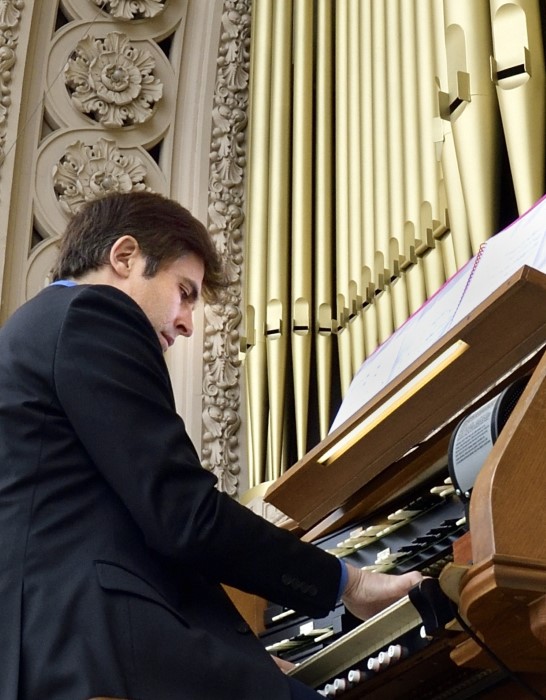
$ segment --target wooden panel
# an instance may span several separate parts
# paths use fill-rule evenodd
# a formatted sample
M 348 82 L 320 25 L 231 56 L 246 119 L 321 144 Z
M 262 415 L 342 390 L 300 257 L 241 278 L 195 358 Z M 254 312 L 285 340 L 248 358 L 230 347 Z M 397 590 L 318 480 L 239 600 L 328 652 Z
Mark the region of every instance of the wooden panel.
M 544 507 L 546 438 L 544 419 L 546 415 L 546 353 L 538 365 L 479 473 L 471 496 L 469 517 L 472 536 L 472 555 L 474 564 L 462 579 L 459 605 L 461 612 L 494 651 L 515 671 L 539 672 L 546 668 L 545 623 L 546 561 L 544 543 L 546 528 L 546 511 Z M 474 642 L 468 641 L 453 653 L 458 664 L 482 665 L 484 655 Z

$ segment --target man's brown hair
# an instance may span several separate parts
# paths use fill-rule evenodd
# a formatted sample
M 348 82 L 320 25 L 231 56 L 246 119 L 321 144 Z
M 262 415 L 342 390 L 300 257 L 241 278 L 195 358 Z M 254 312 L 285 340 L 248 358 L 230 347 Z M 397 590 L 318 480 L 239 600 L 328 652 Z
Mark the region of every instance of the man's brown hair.
M 205 269 L 203 283 L 203 296 L 208 301 L 213 301 L 221 290 L 228 284 L 220 256 L 205 226 L 176 201 L 152 192 L 113 193 L 85 204 L 70 220 L 61 240 L 58 258 L 52 272 L 52 281 L 68 278 L 77 278 L 90 271 L 98 269 L 107 263 L 111 247 L 117 239 L 125 235 L 131 235 L 136 239 L 146 260 L 144 275 L 152 278 L 161 268 L 186 254 L 192 253 L 202 260 Z

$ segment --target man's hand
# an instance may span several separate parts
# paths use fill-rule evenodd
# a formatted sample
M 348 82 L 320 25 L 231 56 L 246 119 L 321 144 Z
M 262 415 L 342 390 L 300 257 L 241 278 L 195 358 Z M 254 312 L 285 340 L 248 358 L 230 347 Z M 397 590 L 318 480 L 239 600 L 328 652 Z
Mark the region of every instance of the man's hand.
M 348 582 L 342 597 L 345 607 L 354 615 L 360 619 L 364 620 L 374 615 L 397 600 L 406 595 L 409 589 L 420 582 L 423 577 L 419 572 L 411 572 L 401 575 L 386 574 L 363 571 L 348 564 Z

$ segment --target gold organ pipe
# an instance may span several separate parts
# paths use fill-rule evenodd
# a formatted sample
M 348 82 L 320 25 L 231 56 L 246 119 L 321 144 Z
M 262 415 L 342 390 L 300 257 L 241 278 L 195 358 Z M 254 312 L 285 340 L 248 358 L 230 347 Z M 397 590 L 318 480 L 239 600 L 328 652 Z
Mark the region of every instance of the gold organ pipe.
M 387 127 L 387 76 L 386 9 L 384 3 L 373 2 L 371 8 L 373 60 L 372 67 L 373 109 L 373 139 L 374 154 L 373 163 L 374 185 L 375 243 L 375 252 L 381 255 L 374 260 L 374 267 L 378 261 L 384 261 L 388 255 L 390 232 L 389 201 L 388 153 L 389 145 Z M 378 289 L 382 288 L 385 270 L 375 268 L 375 284 Z
M 415 252 L 415 242 L 416 236 L 414 223 L 410 221 L 406 221 L 404 225 L 404 236 L 405 248 L 409 253 L 411 263 L 408 267 L 406 260 L 403 272 L 406 283 L 406 288 L 409 313 L 412 314 L 423 304 L 426 299 L 425 286 L 423 273 L 418 264 Z
M 502 0 L 491 0 L 491 14 L 494 54 L 492 58 L 492 76 L 496 88 L 519 214 L 525 213 L 544 192 L 545 108 L 545 73 L 540 11 L 537 0 L 513 0 L 509 3 Z
M 498 165 L 497 161 L 498 143 L 498 111 L 493 86 L 490 78 L 489 61 L 492 49 L 489 3 L 472 0 L 444 0 L 449 98 L 449 116 L 452 126 L 463 191 L 467 210 L 472 251 L 476 253 L 480 245 L 496 231 Z
M 417 70 L 418 116 L 420 139 L 419 143 L 421 176 L 420 237 L 422 241 L 422 263 L 425 279 L 426 296 L 430 297 L 445 281 L 445 274 L 441 250 L 437 247 L 433 232 L 440 228 L 440 218 L 438 196 L 438 182 L 439 168 L 435 153 L 432 129 L 435 103 L 434 82 L 433 48 L 432 44 L 433 24 L 430 3 L 426 0 L 415 3 L 415 23 L 417 31 Z
M 466 210 L 453 136 L 451 123 L 448 118 L 449 114 L 448 104 L 441 104 L 443 97 L 448 95 L 447 65 L 443 3 L 432 2 L 434 31 L 433 38 L 434 42 L 436 95 L 435 114 L 437 157 L 440 161 L 441 167 L 441 180 L 445 194 L 445 207 L 449 214 L 449 219 L 447 223 L 451 232 L 456 269 L 461 268 L 472 255 Z
M 362 83 L 360 72 L 360 0 L 349 0 L 348 47 L 348 78 L 351 91 L 351 96 L 348 102 L 348 141 L 350 145 L 348 152 L 349 161 L 348 165 L 349 173 L 348 189 L 349 209 L 349 303 L 349 322 L 348 329 L 351 341 L 351 362 L 352 376 L 356 373 L 365 358 L 363 320 L 361 312 L 362 306 L 361 272 L 363 224 L 362 211 L 362 202 L 360 194 L 362 175 L 362 159 L 360 117 L 360 91 Z
M 446 195 L 453 248 L 457 269 L 461 268 L 472 255 L 472 249 L 464 196 L 458 166 L 457 155 L 452 132 L 450 128 L 444 132 L 441 156 L 442 174 Z
M 401 28 L 399 0 L 386 0 L 386 24 L 389 36 L 395 39 L 388 42 L 387 67 L 388 104 L 387 115 L 388 137 L 388 161 L 390 224 L 390 241 L 394 238 L 401 243 L 403 235 L 404 217 L 404 172 L 403 117 L 402 90 L 401 55 L 400 37 L 402 29 Z M 393 247 L 389 241 L 388 266 L 391 274 L 398 274 L 402 253 L 399 246 Z M 393 259 L 393 251 L 398 258 Z
M 405 284 L 405 280 L 403 277 L 399 277 L 392 282 L 390 286 L 391 301 L 393 312 L 393 325 L 395 330 L 401 326 L 408 318 L 408 302 Z
M 443 232 L 439 232 L 435 235 L 442 254 L 444 268 L 446 279 L 449 279 L 458 269 L 456 261 L 453 237 L 452 232 L 449 227 L 450 224 L 448 214 L 445 185 L 441 172 L 441 166 L 440 164 L 439 181 L 439 203 L 440 211 L 445 212 L 445 225 Z
M 445 283 L 445 277 L 443 269 L 443 261 L 441 255 L 441 251 L 437 248 L 429 248 L 424 252 L 420 258 L 420 264 L 422 268 L 427 299 Z
M 404 146 L 405 194 L 404 202 L 405 220 L 411 222 L 415 233 L 418 225 L 421 196 L 421 175 L 419 165 L 419 136 L 417 92 L 416 31 L 413 4 L 402 0 L 400 4 L 401 16 L 401 23 L 404 29 L 400 36 L 401 45 L 402 67 L 403 125 Z M 411 255 L 412 250 L 407 250 L 406 258 L 411 262 L 415 262 L 415 255 Z M 419 247 L 421 241 L 414 241 L 413 250 Z M 406 238 L 407 244 L 411 240 Z
M 377 321 L 377 330 L 378 344 L 384 343 L 393 332 L 392 311 L 392 303 L 391 299 L 390 286 L 375 294 L 374 304 Z
M 374 197 L 374 153 L 372 68 L 373 64 L 371 0 L 361 0 L 360 31 L 361 38 L 360 61 L 361 84 L 360 103 L 362 160 L 361 198 L 363 210 L 363 217 L 361 273 L 361 283 L 363 308 L 362 313 L 364 330 L 365 352 L 367 356 L 377 347 L 377 321 L 372 301 L 375 289 L 374 277 L 375 259 L 375 220 Z
M 378 335 L 379 335 L 377 316 L 376 309 L 374 303 L 370 302 L 363 310 L 363 318 L 365 330 L 365 348 L 366 356 L 370 356 L 377 347 L 379 343 Z
M 393 325 L 392 308 L 390 302 L 390 294 L 385 292 L 389 289 L 390 279 L 385 277 L 380 273 L 377 289 L 374 295 L 373 304 L 377 318 L 377 339 L 378 343 L 382 343 L 393 331 Z M 387 262 L 383 254 L 378 251 L 375 256 L 375 263 L 376 275 L 378 270 L 387 272 L 386 266 Z M 381 298 L 381 303 L 378 302 Z
M 348 164 L 349 145 L 348 140 L 348 107 L 350 94 L 348 80 L 348 0 L 340 0 L 336 3 L 335 24 L 335 86 L 336 90 L 335 99 L 336 185 L 336 258 L 338 351 L 339 357 L 341 394 L 345 395 L 352 379 L 350 333 L 347 328 L 348 318 L 349 276 L 348 263 L 349 259 Z
M 433 232 L 434 220 L 433 222 L 431 205 L 428 201 L 424 201 L 421 205 L 421 229 L 423 242 L 420 257 L 420 261 L 423 271 L 425 283 L 426 296 L 429 297 L 445 282 L 445 276 L 442 257 L 440 249 L 436 247 L 436 243 L 434 239 Z
M 332 34 L 333 10 L 331 0 L 318 0 L 317 5 L 316 101 L 315 202 L 315 273 L 314 277 L 315 293 L 315 314 L 318 331 L 316 337 L 317 389 L 318 399 L 319 431 L 321 440 L 327 436 L 330 422 L 332 359 L 332 296 L 333 292 L 332 267 L 333 181 L 333 57 L 333 38 Z
M 365 331 L 364 340 L 365 338 L 365 348 L 366 356 L 369 356 L 376 348 L 378 344 L 378 328 L 376 310 L 373 301 L 375 294 L 373 294 L 368 302 L 364 304 L 362 313 Z M 373 283 L 373 270 L 366 265 L 363 269 L 363 286 L 370 287 Z
M 254 20 L 252 95 L 253 113 L 249 128 L 249 166 L 247 232 L 246 301 L 247 305 L 246 332 L 250 347 L 246 360 L 249 453 L 251 464 L 249 475 L 250 488 L 262 482 L 266 460 L 267 415 L 266 354 L 264 335 L 266 296 L 265 280 L 266 276 L 268 199 L 269 163 L 269 132 L 272 0 L 256 0 L 253 9 Z
M 416 254 L 421 245 L 418 233 L 420 226 L 421 181 L 419 143 L 419 133 L 417 91 L 418 87 L 416 53 L 416 31 L 413 4 L 401 0 L 400 5 L 401 26 L 404 30 L 400 36 L 400 49 L 402 60 L 402 80 L 404 157 L 403 161 L 405 190 L 404 195 L 404 209 L 405 217 L 403 238 L 404 246 L 404 273 L 408 298 L 408 310 L 412 313 L 426 300 L 422 270 L 417 263 Z
M 422 178 L 422 201 L 429 202 L 434 229 L 439 224 L 441 217 L 439 210 L 438 193 L 438 163 L 436 158 L 432 133 L 432 126 L 435 108 L 433 44 L 433 21 L 431 8 L 429 0 L 415 2 L 415 23 L 417 31 L 417 67 L 419 130 L 420 134 L 419 148 L 421 155 L 420 159 Z
M 292 307 L 293 318 L 292 349 L 297 450 L 298 460 L 305 454 L 307 447 L 308 406 L 312 339 L 311 330 L 312 262 L 309 253 L 312 247 L 312 182 L 313 148 L 312 144 L 313 120 L 313 0 L 294 0 L 294 79 L 292 191 Z
M 371 0 L 362 0 L 361 4 L 360 23 L 361 46 L 360 57 L 361 62 L 360 71 L 361 76 L 360 111 L 362 158 L 361 198 L 363 210 L 363 241 L 361 266 L 373 269 L 375 250 L 375 242 L 374 237 L 375 223 L 373 193 L 374 180 L 373 173 L 373 111 L 372 64 L 373 66 L 371 43 Z M 363 302 L 370 299 L 373 292 L 373 279 L 369 279 L 368 287 L 362 287 L 363 291 Z M 367 288 L 367 294 L 363 290 Z
M 390 142 L 388 98 L 388 67 L 389 55 L 387 49 L 387 21 L 388 9 L 385 3 L 374 2 L 371 7 L 372 37 L 373 137 L 373 155 L 375 234 L 374 277 L 375 294 L 373 300 L 373 307 L 376 317 L 377 325 L 376 330 L 378 343 L 383 342 L 392 330 L 392 314 L 388 294 L 383 293 L 390 280 L 391 272 L 389 268 L 389 242 L 391 234 L 392 219 L 390 206 L 396 194 L 391 192 L 389 174 L 390 152 L 394 145 Z
M 374 113 L 374 143 L 383 138 L 384 147 L 376 149 L 374 160 L 377 172 L 381 173 L 380 185 L 384 192 L 378 194 L 376 211 L 385 212 L 379 216 L 385 219 L 383 225 L 378 220 L 377 225 L 381 232 L 381 240 L 376 242 L 375 260 L 374 264 L 376 293 L 373 302 L 376 319 L 376 331 L 377 343 L 383 342 L 392 332 L 394 325 L 390 287 L 391 277 L 399 273 L 401 260 L 399 248 L 395 248 L 398 255 L 393 259 L 392 237 L 403 236 L 404 211 L 403 131 L 402 124 L 401 64 L 400 41 L 401 28 L 399 0 L 386 0 L 379 14 L 379 5 L 374 3 L 372 12 L 374 38 L 379 38 L 375 62 L 383 54 L 383 68 L 374 70 L 374 104 L 377 96 L 376 86 L 379 82 L 379 113 Z M 374 188 L 378 187 L 374 177 Z M 384 90 L 381 82 L 384 78 Z M 391 36 L 394 40 L 387 42 Z
M 272 48 L 269 169 L 268 221 L 266 337 L 269 408 L 269 456 L 267 470 L 267 480 L 274 479 L 281 475 L 283 429 L 286 393 L 286 371 L 289 335 L 289 292 L 288 271 L 289 261 L 286 254 L 289 245 L 290 205 L 289 181 L 290 177 L 290 147 L 292 36 L 292 0 L 273 5 L 273 29 Z
M 389 254 L 390 260 L 394 262 L 394 277 L 391 281 L 389 288 L 392 310 L 392 319 L 393 329 L 397 329 L 408 318 L 408 303 L 405 278 L 401 273 L 401 265 L 403 261 L 403 256 L 401 250 L 403 246 L 403 227 L 400 240 L 396 237 L 392 237 L 389 244 L 390 252 Z

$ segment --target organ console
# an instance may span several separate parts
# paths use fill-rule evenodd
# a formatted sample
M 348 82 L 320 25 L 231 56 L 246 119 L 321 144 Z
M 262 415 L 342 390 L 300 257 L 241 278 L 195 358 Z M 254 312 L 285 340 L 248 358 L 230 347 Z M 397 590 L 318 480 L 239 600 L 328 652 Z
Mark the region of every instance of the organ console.
M 373 570 L 399 573 L 416 567 L 440 584 L 424 602 L 411 594 L 364 623 L 357 623 L 341 606 L 324 620 L 306 620 L 292 611 L 269 606 L 264 613 L 263 643 L 274 653 L 297 663 L 292 674 L 327 697 L 384 699 L 427 698 L 546 698 L 546 509 L 542 506 L 546 485 L 546 275 L 532 268 L 523 267 L 270 487 L 264 499 L 287 515 L 302 537 L 359 566 Z M 477 476 L 467 505 L 458 495 L 447 471 L 448 443 L 457 423 L 520 377 L 527 377 L 526 385 Z M 427 371 L 451 346 L 463 344 L 465 350 L 427 376 Z

